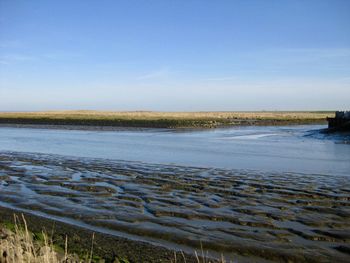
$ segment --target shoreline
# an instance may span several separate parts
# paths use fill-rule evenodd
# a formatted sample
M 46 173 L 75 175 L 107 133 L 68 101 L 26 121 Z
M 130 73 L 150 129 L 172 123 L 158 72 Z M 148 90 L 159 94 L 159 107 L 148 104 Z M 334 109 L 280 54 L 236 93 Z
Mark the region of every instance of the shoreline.
M 166 131 L 171 130 L 178 130 L 182 131 L 191 130 L 203 130 L 221 128 L 245 127 L 250 126 L 283 126 L 306 125 L 323 125 L 327 122 L 322 120 L 314 121 L 282 121 L 278 120 L 270 121 L 253 121 L 245 122 L 234 124 L 221 125 L 213 126 L 195 126 L 191 127 L 189 126 L 181 127 L 163 126 L 165 127 L 139 126 L 123 126 L 101 125 L 96 125 L 64 124 L 57 124 L 35 123 L 2 123 L 0 118 L 0 128 L 18 128 L 41 129 L 68 130 L 95 131 L 143 131 L 162 130 Z
M 130 127 L 108 126 L 100 126 L 78 125 L 67 125 L 39 124 L 5 124 L 0 122 L 0 128 L 11 128 L 38 129 L 58 130 L 77 131 L 104 131 L 108 132 L 113 131 L 148 131 L 157 130 L 157 131 L 161 130 L 168 131 L 166 130 L 171 130 L 173 129 L 165 128 L 150 128 L 134 127 Z

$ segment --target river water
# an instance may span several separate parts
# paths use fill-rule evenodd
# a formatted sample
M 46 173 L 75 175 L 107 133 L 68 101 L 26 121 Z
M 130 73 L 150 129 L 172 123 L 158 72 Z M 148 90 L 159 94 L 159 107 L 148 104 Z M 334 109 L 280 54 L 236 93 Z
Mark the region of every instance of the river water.
M 114 132 L 61 130 L 14 128 L 0 128 L 0 150 L 5 151 L 33 152 L 83 157 L 104 158 L 118 160 L 140 161 L 151 163 L 173 164 L 206 167 L 231 168 L 238 169 L 250 169 L 262 171 L 275 171 L 341 175 L 349 175 L 350 167 L 350 146 L 343 137 L 322 135 L 319 130 L 325 128 L 324 126 L 307 125 L 309 126 L 257 127 L 245 127 L 195 131 L 154 130 L 140 131 L 118 131 Z
M 284 126 L 280 127 L 242 127 L 208 130 L 171 130 L 113 131 L 69 130 L 14 128 L 0 127 L 0 205 L 29 212 L 102 232 L 148 242 L 172 249 L 179 249 L 191 252 L 202 247 L 211 255 L 237 259 L 237 253 L 249 258 L 247 262 L 253 262 L 250 256 L 258 257 L 258 261 L 327 262 L 331 261 L 346 262 L 350 258 L 346 253 L 350 243 L 350 135 L 327 135 L 320 132 L 325 126 Z

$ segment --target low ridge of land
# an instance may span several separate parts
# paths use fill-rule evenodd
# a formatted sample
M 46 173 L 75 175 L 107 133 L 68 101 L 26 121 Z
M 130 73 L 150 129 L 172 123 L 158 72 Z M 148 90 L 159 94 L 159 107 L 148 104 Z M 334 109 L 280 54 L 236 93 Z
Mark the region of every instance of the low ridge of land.
M 326 118 L 331 116 L 335 113 L 327 111 L 311 111 L 313 112 L 302 111 L 290 112 L 292 111 L 232 112 L 162 112 L 140 111 L 122 111 L 118 112 L 104 111 L 48 111 L 46 112 L 0 112 L 0 124 L 61 125 L 103 126 L 120 127 L 164 128 L 212 128 L 229 126 L 250 125 L 281 125 L 304 124 L 320 124 L 326 122 Z

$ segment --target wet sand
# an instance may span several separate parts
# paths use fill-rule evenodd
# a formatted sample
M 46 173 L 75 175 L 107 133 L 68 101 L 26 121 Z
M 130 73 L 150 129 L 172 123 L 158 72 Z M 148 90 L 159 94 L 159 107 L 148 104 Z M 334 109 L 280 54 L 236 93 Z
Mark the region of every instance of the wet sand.
M 298 262 L 327 262 L 331 261 L 346 262 L 350 260 L 350 186 L 349 177 L 313 174 L 259 172 L 247 170 L 219 169 L 152 164 L 101 159 L 65 157 L 54 155 L 0 152 L 0 204 L 66 222 L 109 234 L 168 248 L 182 250 L 190 253 L 203 247 L 212 256 L 224 255 L 228 258 L 239 258 L 238 262 L 260 257 L 257 261 Z

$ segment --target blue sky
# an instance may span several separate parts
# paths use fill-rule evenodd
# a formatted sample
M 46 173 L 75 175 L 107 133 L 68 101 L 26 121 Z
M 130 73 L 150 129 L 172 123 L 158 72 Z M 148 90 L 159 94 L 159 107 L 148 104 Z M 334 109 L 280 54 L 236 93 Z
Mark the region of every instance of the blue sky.
M 74 1 L 69 0 L 51 1 L 0 0 L 0 111 L 31 110 L 85 109 L 104 110 L 146 110 L 179 111 L 214 110 L 325 110 L 350 108 L 350 1 L 330 0 L 287 1 L 275 0 L 211 1 L 177 0 Z

